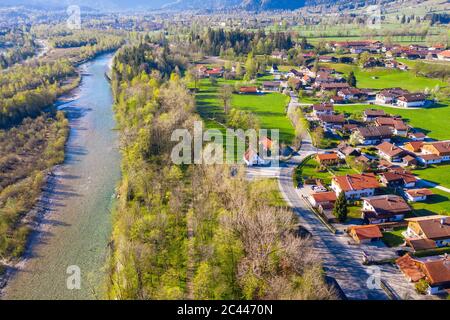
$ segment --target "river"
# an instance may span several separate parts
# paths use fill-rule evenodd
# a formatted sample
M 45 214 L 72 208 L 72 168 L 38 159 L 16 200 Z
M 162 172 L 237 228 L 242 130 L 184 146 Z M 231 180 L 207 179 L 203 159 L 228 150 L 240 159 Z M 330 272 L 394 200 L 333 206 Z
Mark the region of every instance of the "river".
M 114 130 L 115 124 L 112 107 L 113 98 L 110 86 L 104 75 L 112 58 L 112 54 L 105 54 L 80 66 L 83 76 L 81 84 L 73 93 L 73 99 L 68 102 L 59 101 L 59 109 L 65 110 L 70 122 L 70 134 L 66 148 L 66 158 L 63 164 L 57 167 L 51 182 L 47 184 L 42 202 L 45 208 L 38 231 L 32 233 L 24 260 L 18 267 L 9 281 L 4 294 L 3 299 L 98 299 L 104 297 L 105 289 L 106 261 L 108 254 L 108 244 L 111 236 L 112 222 L 111 210 L 113 203 L 115 188 L 120 178 L 120 156 L 118 148 L 118 134 Z M 78 266 L 81 276 L 80 289 L 77 289 L 77 274 Z M 68 289 L 67 280 L 70 275 L 72 287 Z M 76 266 L 71 269 L 71 274 L 67 274 L 69 266 Z

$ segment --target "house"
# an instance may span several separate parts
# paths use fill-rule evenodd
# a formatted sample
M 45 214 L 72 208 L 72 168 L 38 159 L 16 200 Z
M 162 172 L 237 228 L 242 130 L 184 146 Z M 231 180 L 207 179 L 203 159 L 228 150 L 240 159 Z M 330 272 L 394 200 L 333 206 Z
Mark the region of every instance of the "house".
M 372 160 L 373 159 L 368 158 L 365 154 L 361 154 L 361 155 L 355 158 L 354 161 L 361 164 L 366 165 L 370 165 L 370 164 Z
M 216 68 L 208 69 L 206 72 L 207 76 L 209 76 L 211 78 L 215 78 L 222 77 L 224 72 L 224 69 L 221 67 Z
M 271 56 L 273 59 L 286 60 L 288 56 L 287 55 L 286 51 L 282 50 L 283 51 L 276 50 L 274 51 L 273 51 Z
M 329 63 L 330 62 L 334 62 L 338 60 L 332 56 L 319 56 L 319 62 Z
M 344 159 L 349 156 L 356 156 L 360 155 L 360 154 L 359 150 L 351 146 L 344 142 L 341 142 L 337 147 L 337 152 L 340 158 L 343 159 Z
M 255 94 L 259 93 L 259 91 L 257 87 L 255 86 L 244 86 L 240 88 L 239 91 L 240 94 Z
M 383 126 L 377 127 L 358 127 L 352 134 L 351 140 L 352 139 L 358 143 L 365 145 L 375 145 L 385 141 L 389 142 L 393 135 L 392 131 L 389 127 Z
M 377 103 L 386 104 L 393 104 L 397 102 L 397 98 L 404 95 L 409 94 L 409 92 L 400 88 L 393 88 L 389 89 L 385 89 L 379 92 L 376 96 L 376 101 Z
M 386 126 L 390 127 L 394 135 L 406 137 L 408 132 L 408 126 L 401 119 L 389 117 L 380 117 L 375 119 L 375 125 L 378 126 Z
M 410 172 L 400 169 L 401 170 L 391 169 L 391 171 L 385 172 L 380 174 L 380 180 L 385 186 L 393 188 L 412 188 L 416 186 L 417 180 L 415 176 Z
M 360 199 L 361 197 L 365 197 L 374 195 L 376 189 L 380 187 L 380 185 L 376 177 L 373 173 L 365 173 L 361 174 L 348 174 L 344 176 L 337 176 L 333 177 L 331 187 L 335 192 L 337 196 L 342 192 L 344 192 L 347 199 Z
M 418 161 L 419 162 L 424 165 L 437 164 L 442 162 L 442 158 L 440 156 L 433 154 L 420 154 L 416 156 Z
M 350 86 L 348 83 L 344 82 L 328 82 L 330 83 L 325 82 L 324 83 L 320 83 L 320 85 L 319 86 L 322 91 L 327 91 L 338 90 L 348 88 L 350 88 Z
M 271 91 L 276 92 L 280 91 L 281 85 L 282 84 L 278 81 L 264 81 L 262 85 L 263 89 L 263 90 L 267 91 Z
M 418 189 L 413 189 L 405 190 L 405 194 L 406 200 L 413 202 L 424 201 L 426 201 L 427 197 L 428 197 L 434 194 L 433 193 L 430 189 L 425 188 L 422 188 Z
M 335 193 L 331 191 L 327 192 L 312 193 L 308 198 L 308 199 L 312 206 L 316 208 L 320 205 L 324 205 L 329 206 L 329 205 L 334 206 L 335 201 L 336 202 L 337 198 Z
M 442 51 L 436 55 L 439 60 L 450 61 L 450 50 L 444 50 L 446 51 Z
M 249 148 L 244 154 L 243 159 L 246 165 L 250 167 L 251 166 L 262 165 L 266 165 L 270 163 L 271 162 L 260 157 L 257 151 Z
M 411 152 L 416 153 L 420 152 L 422 147 L 424 143 L 421 141 L 412 141 L 404 144 L 403 148 L 408 151 Z
M 437 141 L 439 142 L 427 143 L 422 146 L 422 152 L 425 154 L 438 155 L 441 159 L 441 161 L 450 161 L 450 141 Z
M 383 195 L 379 196 L 366 197 L 363 199 L 362 218 L 370 224 L 376 224 L 380 223 L 400 221 L 404 219 L 405 215 L 411 212 L 411 208 L 405 201 L 402 197 L 395 195 Z
M 363 120 L 366 122 L 371 122 L 381 117 L 388 117 L 384 110 L 372 109 L 365 109 L 363 113 Z
M 426 239 L 434 241 L 436 247 L 441 247 L 450 246 L 450 217 L 438 215 L 428 216 L 405 219 L 408 221 L 408 225 L 407 229 L 405 233 L 405 237 L 410 240 L 422 239 Z
M 367 95 L 359 89 L 355 88 L 344 88 L 346 89 L 342 89 L 337 92 L 337 95 L 341 97 L 345 100 L 351 100 L 362 99 L 367 98 Z
M 363 243 L 367 243 L 380 240 L 383 236 L 381 232 L 379 227 L 376 225 L 363 225 L 361 226 L 353 226 L 349 228 L 348 232 L 351 237 L 359 244 Z
M 436 256 L 424 258 L 412 258 L 409 253 L 395 260 L 397 265 L 410 282 L 417 282 L 423 278 L 428 283 L 427 294 L 432 295 L 449 292 L 450 287 L 450 270 L 449 266 L 450 262 L 447 255 L 441 256 Z
M 343 114 L 333 115 L 335 114 L 330 115 L 324 114 L 318 116 L 319 120 L 319 121 L 323 127 L 327 128 L 331 128 L 342 129 L 343 126 L 345 122 L 345 117 Z
M 415 157 L 411 156 L 409 154 L 402 158 L 402 161 L 403 165 L 408 166 L 415 166 L 419 163 L 418 162 Z
M 320 104 L 316 104 L 312 106 L 313 111 L 313 115 L 317 117 L 321 115 L 332 115 L 334 111 L 334 109 L 333 104 L 329 104 L 324 103 Z
M 401 161 L 403 157 L 407 155 L 407 152 L 403 149 L 392 144 L 388 142 L 383 142 L 377 146 L 379 156 L 391 162 L 399 162 Z
M 427 136 L 422 132 L 418 131 L 416 132 L 410 132 L 408 135 L 408 137 L 414 141 L 424 141 Z
M 411 107 L 421 107 L 425 105 L 426 103 L 426 97 L 424 94 L 418 93 L 413 93 L 411 94 L 405 94 L 397 98 L 397 104 L 398 106 L 406 108 Z
M 339 163 L 340 161 L 340 159 L 337 153 L 331 152 L 333 153 L 329 153 L 317 154 L 316 157 L 317 162 L 321 165 L 334 165 Z

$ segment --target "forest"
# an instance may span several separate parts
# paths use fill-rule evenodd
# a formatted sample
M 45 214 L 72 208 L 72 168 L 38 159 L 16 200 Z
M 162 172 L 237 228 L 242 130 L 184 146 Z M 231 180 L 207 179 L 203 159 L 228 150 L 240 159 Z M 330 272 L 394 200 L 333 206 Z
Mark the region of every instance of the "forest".
M 142 60 L 143 56 L 150 57 L 163 50 L 168 61 L 176 61 L 169 50 L 147 45 L 139 45 L 134 49 L 122 49 L 115 60 L 113 79 L 114 94 L 116 99 L 115 110 L 121 136 L 122 164 L 122 180 L 119 187 L 118 201 L 114 215 L 113 250 L 109 268 L 109 298 L 124 299 L 334 299 L 336 294 L 325 284 L 321 265 L 312 251 L 309 238 L 301 238 L 298 234 L 298 225 L 292 210 L 268 200 L 276 189 L 265 184 L 247 182 L 242 168 L 222 165 L 212 166 L 199 166 L 176 165 L 171 162 L 170 154 L 175 142 L 170 141 L 172 130 L 179 128 L 190 129 L 199 117 L 195 111 L 195 102 L 182 77 L 174 71 L 185 67 L 177 64 L 161 64 L 162 70 L 139 68 L 150 61 Z M 151 50 L 142 55 L 136 54 L 145 47 Z
M 0 258 L 15 257 L 20 257 L 25 247 L 27 236 L 30 230 L 30 225 L 21 220 L 32 209 L 41 193 L 41 189 L 45 181 L 46 171 L 64 160 L 64 147 L 68 134 L 68 122 L 62 112 L 44 114 L 34 119 L 27 118 L 19 125 L 8 130 L 0 130 L 0 254 Z
M 200 50 L 206 54 L 211 55 L 221 55 L 232 52 L 236 55 L 247 54 L 255 49 L 263 54 L 271 54 L 273 50 L 288 50 L 292 48 L 294 43 L 289 33 L 279 32 L 271 32 L 267 33 L 263 31 L 254 32 L 248 31 L 236 30 L 226 31 L 222 29 L 214 29 L 208 28 L 206 32 L 200 33 L 191 32 L 189 35 L 189 42 L 196 46 Z

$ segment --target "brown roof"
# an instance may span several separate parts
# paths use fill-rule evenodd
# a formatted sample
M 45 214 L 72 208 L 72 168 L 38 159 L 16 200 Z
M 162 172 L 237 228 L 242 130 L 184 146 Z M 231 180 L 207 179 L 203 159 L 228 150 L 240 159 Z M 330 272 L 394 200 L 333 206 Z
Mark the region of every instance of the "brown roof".
M 393 167 L 389 169 L 389 172 L 383 173 L 380 175 L 384 176 L 387 181 L 393 181 L 402 179 L 406 184 L 409 183 L 416 182 L 417 178 L 410 172 L 400 167 Z
M 240 88 L 240 92 L 245 93 L 256 93 L 258 90 L 258 88 L 254 86 L 248 87 L 249 86 L 245 86 Z
M 376 148 L 383 153 L 389 156 L 389 157 L 393 157 L 401 155 L 405 153 L 405 150 L 394 145 L 388 142 L 384 142 L 380 144 L 376 147 Z
M 426 238 L 435 240 L 444 239 L 450 239 L 450 217 L 442 216 L 430 216 L 432 217 L 414 218 L 408 219 L 408 221 L 417 222 L 426 237 Z
M 395 195 L 380 195 L 382 196 L 377 196 L 362 198 L 371 205 L 375 210 L 376 214 L 403 214 L 407 213 L 411 211 L 411 209 L 404 199 L 402 197 Z
M 421 188 L 419 189 L 412 189 L 406 190 L 406 193 L 413 197 L 426 196 L 434 195 L 433 194 L 433 192 L 429 189 L 425 188 Z
M 424 101 L 426 98 L 427 97 L 423 94 L 419 93 L 413 93 L 411 94 L 406 94 L 402 96 L 399 97 L 398 100 L 408 102 Z
M 441 141 L 439 142 L 435 142 L 430 144 L 438 151 L 440 155 L 445 155 L 450 154 L 450 142 L 448 141 Z
M 405 145 L 405 147 L 411 147 L 407 149 L 410 149 L 412 151 L 416 152 L 420 151 L 420 150 L 424 143 L 421 141 L 410 141 L 412 142 L 407 142 Z
M 418 155 L 418 157 L 426 161 L 432 160 L 436 160 L 442 158 L 438 155 L 434 154 L 424 154 L 422 155 Z
M 345 117 L 343 114 L 339 114 L 337 115 L 319 115 L 319 119 L 323 122 L 330 123 L 344 123 L 345 121 Z
M 335 152 L 331 153 L 317 154 L 317 159 L 318 157 L 319 161 L 330 160 L 336 160 L 340 158 L 338 156 Z
M 425 277 L 425 274 L 421 271 L 420 267 L 416 264 L 415 260 L 411 258 L 412 257 L 408 254 L 407 254 L 402 257 L 398 258 L 396 261 L 396 263 L 400 269 L 411 281 L 416 282 Z
M 321 89 L 326 90 L 339 89 L 346 88 L 350 87 L 348 83 L 335 82 L 333 83 L 323 83 L 320 85 Z
M 311 194 L 311 195 L 317 203 L 328 202 L 333 202 L 337 200 L 336 194 L 334 192 L 330 191 L 331 192 L 325 192 L 315 193 Z
M 333 111 L 334 107 L 333 108 L 333 104 L 316 104 L 312 106 L 313 110 L 318 111 Z
M 424 262 L 422 265 L 422 268 L 428 279 L 431 285 L 441 284 L 450 282 L 450 260 L 446 257 L 437 260 Z
M 350 231 L 352 231 L 356 234 L 357 238 L 361 240 L 368 239 L 382 238 L 383 236 L 381 232 L 379 227 L 376 225 L 365 225 L 361 226 L 354 226 L 350 228 Z
M 362 137 L 367 138 L 389 138 L 392 136 L 392 132 L 390 128 L 386 126 L 380 126 L 378 127 L 360 127 L 356 129 L 361 135 Z
M 417 138 L 424 138 L 427 136 L 422 132 L 413 132 L 415 133 L 410 133 L 410 136 Z
M 407 244 L 415 251 L 426 250 L 436 248 L 436 242 L 430 239 L 406 239 Z
M 364 112 L 364 113 L 366 116 L 375 117 L 381 117 L 386 115 L 385 111 L 384 110 L 372 109 L 366 109 Z
M 335 176 L 333 179 L 340 187 L 343 191 L 361 190 L 366 189 L 371 189 L 378 188 L 380 185 L 376 177 L 373 173 L 364 173 L 362 174 L 354 174 L 342 176 Z

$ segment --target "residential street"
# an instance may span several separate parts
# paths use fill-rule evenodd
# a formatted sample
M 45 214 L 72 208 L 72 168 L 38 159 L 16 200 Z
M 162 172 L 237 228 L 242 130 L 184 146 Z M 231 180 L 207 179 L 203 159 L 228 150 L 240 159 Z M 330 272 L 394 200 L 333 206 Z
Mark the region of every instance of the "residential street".
M 362 264 L 363 252 L 368 247 L 349 244 L 350 238 L 340 230 L 337 234 L 331 233 L 328 228 L 324 225 L 308 207 L 301 197 L 302 191 L 294 187 L 292 176 L 294 168 L 307 156 L 318 151 L 312 144 L 310 136 L 302 141 L 301 150 L 288 161 L 281 164 L 279 176 L 279 184 L 280 190 L 286 202 L 292 207 L 299 218 L 299 223 L 311 233 L 317 253 L 323 262 L 327 275 L 335 278 L 349 299 L 374 299 L 383 300 L 389 297 L 379 285 L 379 280 L 374 280 L 378 274 L 380 279 L 384 280 L 400 299 L 417 299 L 422 298 L 416 293 L 412 284 L 407 282 L 402 273 L 394 267 L 389 265 L 375 266 L 366 266 Z M 298 104 L 296 96 L 292 96 L 289 108 L 295 108 Z M 390 256 L 394 255 L 392 249 L 386 248 L 382 249 L 370 248 L 370 250 L 387 250 L 386 255 Z M 378 252 L 378 256 L 384 253 Z

